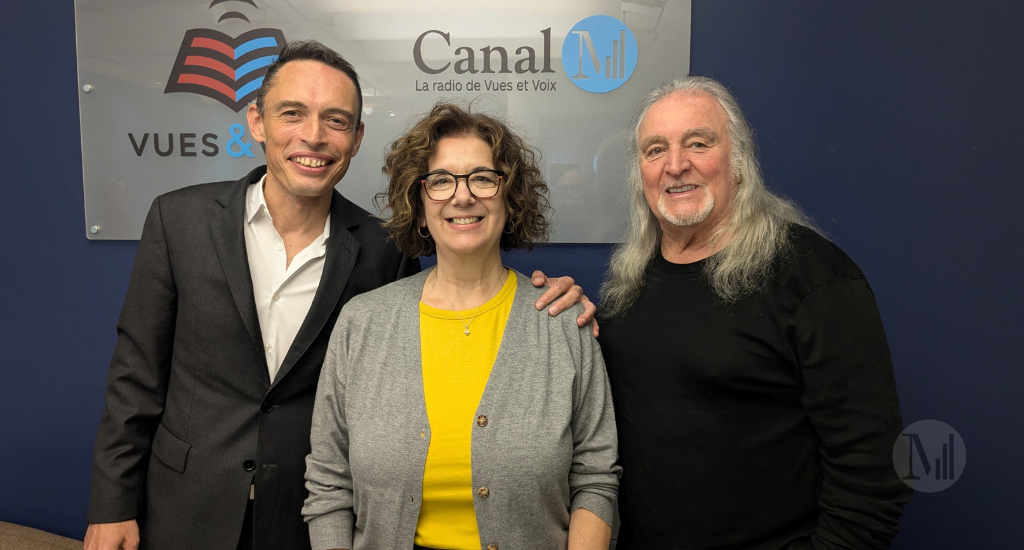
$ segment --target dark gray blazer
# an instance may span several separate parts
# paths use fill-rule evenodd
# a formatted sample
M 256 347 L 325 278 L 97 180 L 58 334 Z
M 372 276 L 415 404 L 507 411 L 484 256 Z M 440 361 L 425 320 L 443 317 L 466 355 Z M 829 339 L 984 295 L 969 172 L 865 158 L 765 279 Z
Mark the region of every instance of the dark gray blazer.
M 147 217 L 118 326 L 118 340 L 109 372 L 105 408 L 96 439 L 88 522 L 101 523 L 138 519 L 144 549 L 234 549 L 240 536 L 251 481 L 255 478 L 254 529 L 255 549 L 309 548 L 308 530 L 300 513 L 306 493 L 303 481 L 315 391 L 331 330 L 342 307 L 351 297 L 419 271 L 419 262 L 403 256 L 387 240 L 378 221 L 335 191 L 331 207 L 331 230 L 322 278 L 313 303 L 275 379 L 270 381 L 255 304 L 243 233 L 246 187 L 259 181 L 267 169 L 261 166 L 237 182 L 219 182 L 185 188 L 156 198 Z

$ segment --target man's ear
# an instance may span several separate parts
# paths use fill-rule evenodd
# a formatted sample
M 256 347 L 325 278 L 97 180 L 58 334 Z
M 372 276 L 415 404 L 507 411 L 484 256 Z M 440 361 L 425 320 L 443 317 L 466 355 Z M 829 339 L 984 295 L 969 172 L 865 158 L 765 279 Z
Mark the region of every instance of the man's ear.
M 265 143 L 265 137 L 263 125 L 263 117 L 261 116 L 255 103 L 253 103 L 248 106 L 247 114 L 246 114 L 249 127 L 250 133 L 257 142 Z
M 365 127 L 364 122 L 360 121 L 357 129 L 354 134 L 354 145 L 352 154 L 353 158 L 358 152 L 364 135 L 364 131 Z

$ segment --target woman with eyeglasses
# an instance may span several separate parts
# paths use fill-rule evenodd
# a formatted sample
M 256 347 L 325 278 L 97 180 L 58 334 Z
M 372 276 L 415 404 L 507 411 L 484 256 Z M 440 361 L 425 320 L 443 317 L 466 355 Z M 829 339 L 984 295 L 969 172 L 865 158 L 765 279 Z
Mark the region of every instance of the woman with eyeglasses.
M 546 189 L 533 150 L 498 119 L 440 102 L 404 136 L 392 144 L 383 169 L 391 181 L 383 199 L 392 216 L 385 224 L 399 248 L 412 256 L 437 254 L 437 267 L 352 299 L 342 311 L 331 340 L 317 392 L 306 478 L 310 494 L 303 509 L 314 550 L 388 548 L 455 550 L 572 549 L 608 549 L 619 474 L 613 410 L 603 360 L 590 330 L 576 327 L 575 314 L 552 317 L 533 308 L 539 294 L 523 275 L 503 266 L 500 251 L 530 247 L 548 234 Z

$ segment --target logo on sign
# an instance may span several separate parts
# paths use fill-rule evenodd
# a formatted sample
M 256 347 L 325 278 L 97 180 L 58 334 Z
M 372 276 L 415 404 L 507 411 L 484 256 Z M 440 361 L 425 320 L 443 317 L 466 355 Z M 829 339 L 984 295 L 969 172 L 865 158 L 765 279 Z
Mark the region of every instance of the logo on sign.
M 277 59 L 286 42 L 281 30 L 265 28 L 248 31 L 234 38 L 222 32 L 211 29 L 193 29 L 186 31 L 164 93 L 180 92 L 198 94 L 218 101 L 238 113 L 252 101 L 263 82 L 268 66 Z M 230 158 L 254 158 L 251 141 L 245 141 L 245 127 L 237 122 L 227 126 L 226 141 L 222 141 L 224 134 L 207 127 L 181 132 L 164 132 L 157 128 L 126 133 L 136 157 L 156 155 L 160 157 L 219 157 L 223 151 Z M 209 7 L 225 4 L 231 6 L 218 18 L 218 24 L 231 19 L 251 22 L 244 13 L 231 8 L 243 4 L 259 9 L 253 0 L 213 0 Z
M 567 34 L 562 46 L 562 64 L 567 76 L 579 88 L 592 93 L 604 93 L 617 89 L 629 79 L 636 67 L 638 59 L 638 50 L 635 38 L 630 29 L 619 19 L 605 15 L 595 15 L 579 21 Z
M 235 38 L 214 29 L 193 29 L 186 31 L 164 93 L 184 92 L 202 95 L 221 102 L 236 112 L 241 111 L 254 97 L 263 80 L 268 66 L 275 60 L 286 42 L 282 31 L 278 29 L 263 28 L 249 31 Z M 239 1 L 255 6 L 253 0 L 214 0 L 210 7 L 224 2 Z M 231 18 L 249 20 L 237 12 L 228 12 L 220 19 Z

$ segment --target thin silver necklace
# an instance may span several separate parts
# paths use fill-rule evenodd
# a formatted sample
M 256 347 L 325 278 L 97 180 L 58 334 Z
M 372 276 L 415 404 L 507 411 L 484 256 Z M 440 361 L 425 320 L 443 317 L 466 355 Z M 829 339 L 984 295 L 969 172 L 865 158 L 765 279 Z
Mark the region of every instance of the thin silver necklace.
M 471 334 L 469 327 L 479 312 L 480 308 L 490 300 L 487 300 L 476 308 L 473 315 L 468 322 L 462 317 L 456 309 L 452 301 L 445 291 L 439 277 L 439 270 L 436 265 L 434 272 L 438 287 L 446 299 L 449 303 L 452 310 L 460 320 L 464 327 L 465 328 L 464 333 L 467 337 Z

